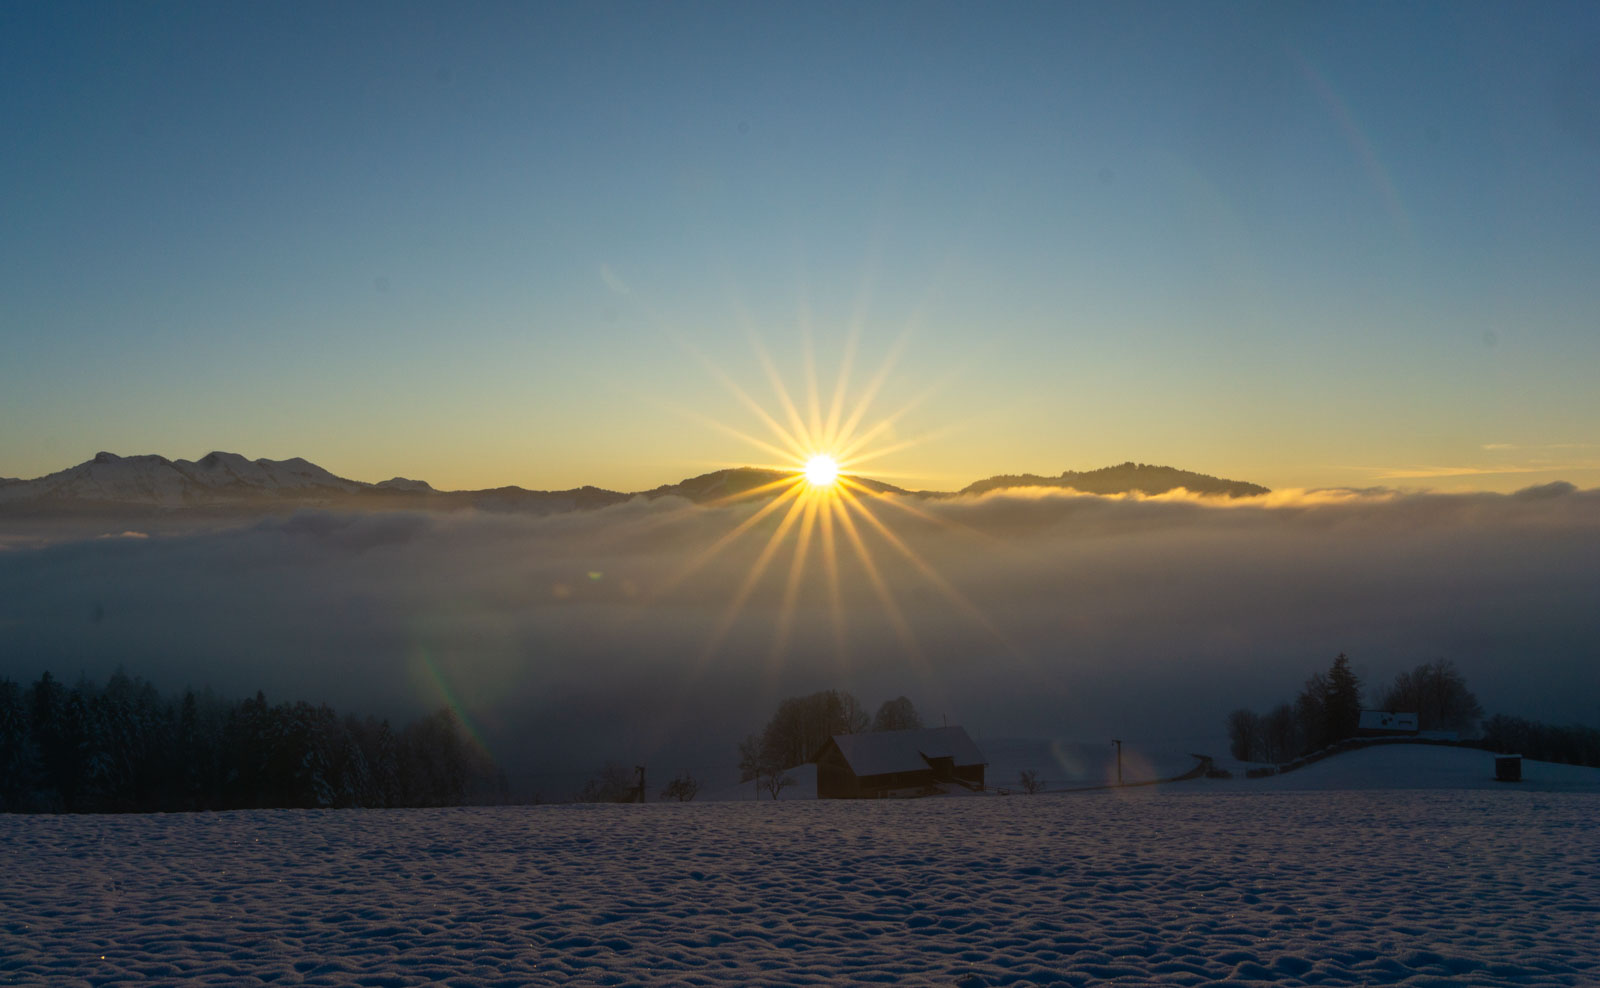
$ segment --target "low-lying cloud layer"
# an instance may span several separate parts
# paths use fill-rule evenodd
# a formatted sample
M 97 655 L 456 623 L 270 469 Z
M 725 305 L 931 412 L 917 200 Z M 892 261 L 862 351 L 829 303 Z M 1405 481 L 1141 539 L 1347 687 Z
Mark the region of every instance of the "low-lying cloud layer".
M 217 533 L 147 538 L 110 538 L 0 552 L 0 676 L 103 676 L 119 665 L 168 689 L 208 686 L 231 695 L 253 690 L 401 717 L 446 701 L 458 705 L 512 775 L 551 779 L 613 757 L 721 778 L 731 772 L 737 738 L 760 727 L 780 697 L 822 688 L 849 688 L 870 705 L 904 692 L 936 723 L 943 715 L 982 736 L 1127 737 L 1156 741 L 1218 734 L 1227 710 L 1284 700 L 1342 650 L 1373 688 L 1401 669 L 1440 655 L 1455 660 L 1489 711 L 1600 724 L 1600 493 L 1557 484 L 1505 496 L 1298 491 L 1242 501 L 1084 496 L 1060 491 L 1015 491 L 966 500 L 874 502 L 874 511 L 911 555 L 858 518 L 876 582 L 843 529 L 834 526 L 840 621 L 836 624 L 820 526 L 814 533 L 803 576 L 790 587 L 797 524 L 730 620 L 729 615 L 782 512 L 771 513 L 697 569 L 691 563 L 758 510 L 757 504 L 707 509 L 671 499 L 540 518 L 488 514 L 304 513 Z

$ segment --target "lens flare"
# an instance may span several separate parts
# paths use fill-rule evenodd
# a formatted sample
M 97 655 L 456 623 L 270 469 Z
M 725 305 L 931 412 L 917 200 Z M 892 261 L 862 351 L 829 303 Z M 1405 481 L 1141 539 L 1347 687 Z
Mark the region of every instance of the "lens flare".
M 804 467 L 804 476 L 808 483 L 813 487 L 823 488 L 831 486 L 838 482 L 839 472 L 839 465 L 833 457 L 825 454 L 819 454 L 809 458 Z

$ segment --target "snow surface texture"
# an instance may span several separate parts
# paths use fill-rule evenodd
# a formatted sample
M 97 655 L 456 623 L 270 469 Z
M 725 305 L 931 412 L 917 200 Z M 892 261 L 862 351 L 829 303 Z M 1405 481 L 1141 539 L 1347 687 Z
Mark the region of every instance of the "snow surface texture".
M 980 799 L 787 804 L 675 804 L 393 811 L 269 811 L 184 815 L 0 818 L 8 875 L 0 890 L 0 983 L 70 985 L 136 982 L 251 985 L 812 984 L 883 982 L 910 984 L 1592 985 L 1600 981 L 1600 796 L 1507 789 L 1496 791 L 1164 793 L 1144 789 L 1090 794 Z

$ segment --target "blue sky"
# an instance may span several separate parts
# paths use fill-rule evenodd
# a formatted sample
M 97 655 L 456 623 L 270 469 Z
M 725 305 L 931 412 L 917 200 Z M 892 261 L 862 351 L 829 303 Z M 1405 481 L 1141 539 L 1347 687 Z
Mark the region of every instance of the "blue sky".
M 1600 181 L 1600 9 L 1591 4 L 1063 4 L 105 5 L 65 3 L 0 9 L 0 346 L 0 476 L 38 476 L 106 450 L 193 458 L 215 448 L 277 458 L 300 455 L 354 478 L 423 477 L 440 486 L 645 487 L 768 455 L 675 409 L 756 433 L 761 424 L 703 368 L 698 353 L 770 407 L 777 404 L 747 338 L 758 334 L 792 389 L 803 390 L 807 333 L 827 392 L 854 332 L 860 335 L 851 398 L 910 332 L 872 411 L 889 413 L 938 388 L 895 423 L 895 441 L 914 441 L 870 470 L 909 484 L 950 487 L 996 472 L 1059 472 L 1136 458 L 1282 486 L 1387 484 L 1507 489 L 1558 478 L 1600 484 Z

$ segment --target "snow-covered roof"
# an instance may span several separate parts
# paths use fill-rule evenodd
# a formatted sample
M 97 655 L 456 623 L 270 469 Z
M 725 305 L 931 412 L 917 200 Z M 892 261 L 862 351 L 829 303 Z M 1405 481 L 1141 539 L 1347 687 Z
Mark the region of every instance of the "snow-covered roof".
M 1363 730 L 1407 731 L 1414 732 L 1418 730 L 1418 713 L 1395 713 L 1368 710 L 1361 712 L 1358 729 Z
M 832 740 L 838 747 L 845 760 L 858 777 L 894 773 L 927 770 L 933 758 L 951 758 L 956 766 L 985 764 L 983 753 L 960 726 L 911 730 L 879 731 L 833 736 Z

